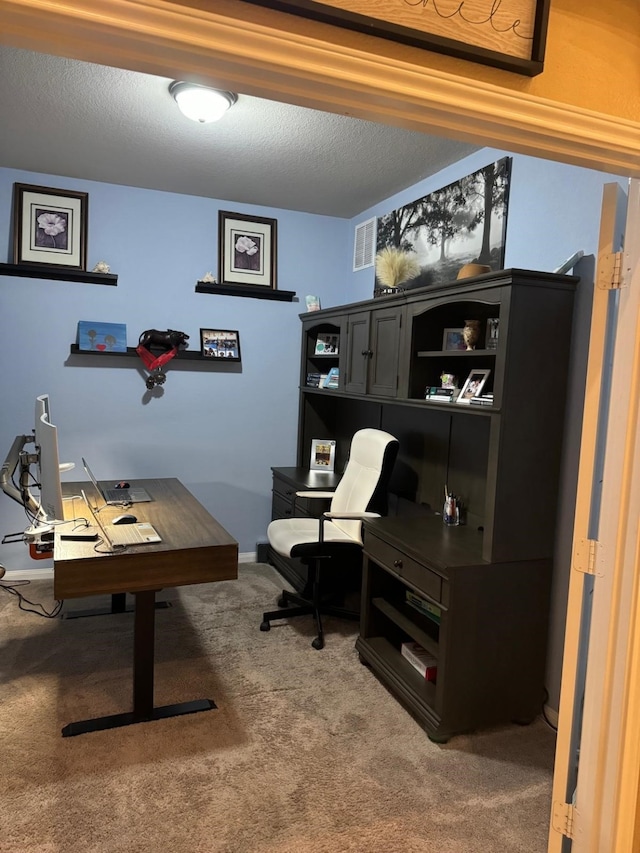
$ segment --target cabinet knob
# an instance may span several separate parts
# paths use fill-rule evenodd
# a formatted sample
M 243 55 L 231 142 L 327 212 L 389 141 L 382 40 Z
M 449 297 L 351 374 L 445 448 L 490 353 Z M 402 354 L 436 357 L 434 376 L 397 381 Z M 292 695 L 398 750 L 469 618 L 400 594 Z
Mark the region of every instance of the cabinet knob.
M 403 565 L 403 563 L 401 559 L 396 559 L 393 564 L 395 568 L 401 569 Z
M 286 490 L 286 495 L 289 496 L 293 494 L 293 491 L 292 490 L 288 490 L 287 492 Z

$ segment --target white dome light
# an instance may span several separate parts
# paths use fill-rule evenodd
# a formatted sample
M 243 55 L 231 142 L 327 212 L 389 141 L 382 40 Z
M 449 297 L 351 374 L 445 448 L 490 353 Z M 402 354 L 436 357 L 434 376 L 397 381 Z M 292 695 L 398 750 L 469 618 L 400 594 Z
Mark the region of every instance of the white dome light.
M 191 83 L 174 81 L 169 87 L 169 91 L 176 101 L 180 110 L 186 117 L 201 123 L 207 123 L 219 120 L 225 113 L 237 100 L 237 95 L 230 92 L 217 90 Z

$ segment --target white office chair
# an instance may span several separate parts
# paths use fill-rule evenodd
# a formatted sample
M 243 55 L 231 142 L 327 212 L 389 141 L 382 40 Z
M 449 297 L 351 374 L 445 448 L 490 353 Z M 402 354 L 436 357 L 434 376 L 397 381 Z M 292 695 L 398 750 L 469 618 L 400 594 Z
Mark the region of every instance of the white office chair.
M 295 496 L 310 499 L 331 497 L 330 509 L 319 518 L 296 517 L 273 520 L 268 526 L 267 535 L 270 546 L 280 555 L 289 558 L 298 558 L 309 567 L 309 576 L 305 591 L 310 591 L 310 597 L 284 590 L 277 603 L 281 609 L 264 613 L 260 629 L 268 632 L 272 620 L 307 614 L 314 614 L 318 633 L 311 646 L 322 650 L 324 643 L 321 613 L 352 617 L 358 614 L 330 605 L 321 596 L 321 567 L 324 561 L 357 562 L 360 566 L 362 558 L 362 523 L 364 519 L 386 515 L 388 484 L 398 451 L 398 441 L 388 433 L 376 429 L 366 428 L 355 433 L 352 439 L 349 458 L 342 477 L 334 492 L 300 491 Z M 295 607 L 286 607 L 291 602 Z

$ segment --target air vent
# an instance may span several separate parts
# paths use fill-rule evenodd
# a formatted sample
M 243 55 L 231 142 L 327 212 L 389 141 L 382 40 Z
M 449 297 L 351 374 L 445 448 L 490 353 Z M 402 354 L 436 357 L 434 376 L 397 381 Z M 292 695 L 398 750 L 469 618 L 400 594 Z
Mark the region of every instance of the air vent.
M 354 255 L 353 270 L 358 271 L 374 265 L 375 253 L 376 227 L 376 218 L 374 217 L 356 226 L 354 244 Z

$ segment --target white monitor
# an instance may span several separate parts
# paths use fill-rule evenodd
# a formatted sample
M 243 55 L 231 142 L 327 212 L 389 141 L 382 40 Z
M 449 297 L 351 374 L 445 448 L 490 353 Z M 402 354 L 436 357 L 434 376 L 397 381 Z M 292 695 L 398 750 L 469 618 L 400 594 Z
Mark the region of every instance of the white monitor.
M 57 428 L 51 421 L 49 398 L 47 394 L 37 397 L 35 407 L 35 440 L 38 457 L 40 492 L 40 507 L 39 520 L 45 523 L 64 519 L 64 515 L 58 447 Z

